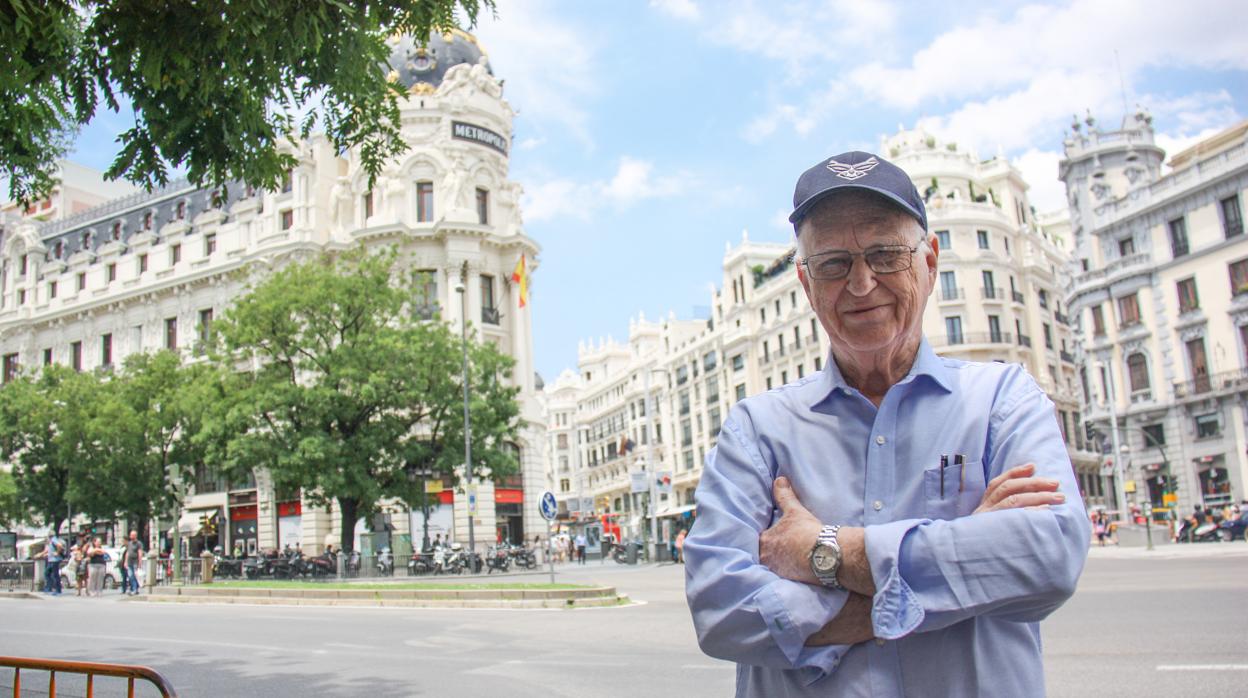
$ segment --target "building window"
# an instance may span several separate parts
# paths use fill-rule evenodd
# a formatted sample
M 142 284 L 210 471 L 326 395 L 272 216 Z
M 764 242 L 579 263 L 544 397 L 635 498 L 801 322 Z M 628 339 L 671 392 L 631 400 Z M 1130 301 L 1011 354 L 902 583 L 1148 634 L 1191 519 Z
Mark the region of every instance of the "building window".
M 181 244 L 176 244 L 171 246 L 170 251 L 170 265 L 173 266 L 178 264 L 181 259 Z
M 951 241 L 950 232 L 947 230 L 938 230 L 935 232 L 938 242 L 939 250 L 947 250 L 951 249 Z
M 1239 235 L 1243 233 L 1243 223 L 1242 212 L 1238 197 L 1232 196 L 1219 202 L 1222 213 L 1224 232 L 1226 238 L 1231 238 Z
M 982 270 L 983 292 L 984 299 L 994 299 L 999 297 L 995 284 L 994 273 L 990 270 Z
M 176 350 L 178 346 L 178 338 L 177 317 L 165 319 L 165 348 L 171 350 Z
M 820 357 L 814 357 L 814 366 L 816 371 L 822 371 L 822 362 Z
M 1178 281 L 1177 287 L 1180 313 L 1190 312 L 1199 308 L 1199 303 L 1196 286 L 1195 277 Z
M 178 220 L 184 220 L 186 216 L 186 204 L 183 200 L 176 203 L 175 212 L 175 218 Z
M 53 352 L 52 348 L 45 348 L 43 351 L 43 365 L 50 366 L 53 362 Z
M 433 187 L 433 182 L 417 182 L 416 186 L 417 200 L 417 218 L 418 222 L 432 222 L 434 214 Z
M 1132 238 L 1129 237 L 1118 240 L 1119 256 L 1124 257 L 1134 254 L 1134 243 Z
M 104 367 L 111 367 L 113 362 L 112 347 L 112 334 L 104 334 L 101 338 L 101 365 Z
M 287 209 L 280 212 L 280 230 L 290 230 L 293 226 L 293 210 Z
M 58 283 L 59 282 L 53 281 L 49 283 L 49 298 L 57 298 Z
M 19 366 L 18 362 L 19 354 L 15 353 L 5 354 L 3 361 L 3 379 L 6 384 L 17 377 Z
M 138 270 L 140 274 L 145 273 L 148 269 L 148 254 L 140 254 L 138 260 Z
M 82 371 L 82 345 L 81 341 L 76 341 L 71 344 L 71 367 L 76 371 Z
M 746 396 L 746 388 L 745 384 L 738 384 L 734 390 L 735 400 L 738 401 L 743 400 Z
M 106 279 L 108 283 L 113 283 L 116 279 L 116 263 L 111 263 L 106 266 Z
M 201 310 L 199 314 L 198 337 L 201 343 L 206 344 L 209 340 L 211 336 L 211 328 L 213 321 L 214 313 L 212 308 Z
M 370 190 L 362 196 L 362 202 L 365 222 L 374 215 L 374 200 L 373 191 Z
M 1044 309 L 1048 309 L 1048 295 L 1047 290 L 1041 289 L 1038 292 L 1038 298 L 1040 307 Z
M 498 325 L 500 320 L 498 309 L 495 305 L 494 286 L 494 276 L 483 274 L 480 277 L 480 286 L 482 313 L 482 322 Z
M 988 320 L 990 341 L 994 343 L 1001 343 L 1003 339 L 1000 327 L 1000 317 L 996 315 L 988 315 Z
M 1231 263 L 1228 267 L 1230 277 L 1232 294 L 1239 295 L 1248 292 L 1248 258 Z
M 1102 306 L 1099 304 L 1091 308 L 1091 313 L 1093 328 L 1093 334 L 1098 337 L 1106 335 Z
M 1046 348 L 1050 350 L 1054 348 L 1052 340 L 1052 335 L 1051 326 L 1047 323 L 1043 323 L 1042 327 L 1044 338 Z
M 1179 218 L 1168 222 L 1170 243 L 1173 257 L 1179 257 L 1187 255 L 1189 252 L 1188 238 L 1186 230 L 1185 219 Z
M 767 377 L 765 382 L 767 390 L 771 390 L 773 386 L 773 380 L 771 376 Z
M 977 230 L 977 240 L 979 249 L 983 249 L 985 250 L 989 249 L 989 244 L 988 231 L 982 230 Z
M 1216 438 L 1221 434 L 1219 419 L 1216 413 L 1200 415 L 1195 417 L 1196 435 L 1197 439 Z
M 1131 392 L 1136 393 L 1146 392 L 1151 388 L 1148 373 L 1146 357 L 1141 353 L 1136 352 L 1127 357 L 1128 372 Z
M 283 175 L 281 186 L 281 193 L 288 193 L 292 191 L 293 187 L 293 178 L 291 170 L 287 170 Z
M 1162 424 L 1143 425 L 1141 428 L 1144 438 L 1145 448 L 1153 448 L 1159 446 L 1164 446 L 1166 442 L 1165 437 L 1164 428 Z
M 557 436 L 557 449 L 568 449 L 568 439 L 566 433 L 558 433 Z
M 18 289 L 18 305 L 25 305 L 26 301 L 26 289 Z
M 797 366 L 797 375 L 798 379 L 804 378 L 804 364 L 799 363 Z
M 1140 323 L 1140 314 L 1138 304 L 1137 294 L 1134 293 L 1118 299 L 1118 304 L 1120 323 L 1120 327 L 1129 327 Z
M 946 333 L 946 341 L 948 345 L 961 344 L 963 340 L 962 329 L 962 325 L 960 316 L 945 317 Z
M 1192 385 L 1195 392 L 1200 393 L 1209 391 L 1211 386 L 1209 376 L 1207 356 L 1205 348 L 1205 342 L 1203 337 L 1197 337 L 1185 342 L 1192 379 Z
M 476 202 L 478 219 L 481 224 L 489 224 L 489 194 L 488 190 L 481 188 L 476 188 Z
M 954 271 L 940 271 L 941 293 L 942 300 L 957 300 L 958 294 L 956 279 L 956 275 Z
M 731 364 L 734 371 L 738 371 L 743 370 L 744 366 L 744 357 L 741 353 L 736 355 L 731 358 Z
M 120 221 L 118 221 L 113 223 L 112 228 L 112 241 L 118 241 L 121 237 L 122 225 Z
M 207 234 L 204 239 L 204 256 L 207 257 L 212 255 L 216 249 L 216 234 Z
M 153 226 L 154 221 L 152 212 L 149 211 L 144 214 L 143 219 L 143 226 L 144 230 L 151 230 Z

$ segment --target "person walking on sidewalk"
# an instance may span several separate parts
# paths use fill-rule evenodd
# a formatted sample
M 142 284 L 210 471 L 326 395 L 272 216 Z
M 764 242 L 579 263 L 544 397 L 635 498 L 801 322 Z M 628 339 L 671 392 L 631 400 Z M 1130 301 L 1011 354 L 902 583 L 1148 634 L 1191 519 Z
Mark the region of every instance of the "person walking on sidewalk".
M 101 539 L 97 537 L 93 539 L 87 551 L 88 565 L 88 596 L 100 597 L 102 593 L 103 581 L 106 570 L 106 554 L 101 543 Z
M 686 530 L 682 528 L 678 533 L 674 541 L 674 545 L 676 553 L 675 558 L 675 562 L 684 563 L 683 553 L 683 549 L 686 536 Z
M 45 570 L 44 574 L 45 578 L 44 592 L 56 596 L 62 595 L 62 586 L 60 572 L 61 564 L 66 552 L 65 544 L 54 531 L 49 536 L 45 549 L 34 557 L 46 559 Z
M 585 565 L 587 541 L 584 533 L 578 533 L 575 539 L 575 542 L 578 564 Z
M 82 596 L 86 590 L 87 574 L 87 559 L 85 555 L 86 545 L 83 543 L 73 547 L 71 551 L 71 563 L 74 576 L 76 591 L 76 596 Z
M 142 561 L 144 550 L 136 530 L 131 530 L 128 539 L 125 544 L 122 555 L 122 560 L 126 584 L 123 588 L 123 594 L 138 595 L 139 589 L 137 570 Z

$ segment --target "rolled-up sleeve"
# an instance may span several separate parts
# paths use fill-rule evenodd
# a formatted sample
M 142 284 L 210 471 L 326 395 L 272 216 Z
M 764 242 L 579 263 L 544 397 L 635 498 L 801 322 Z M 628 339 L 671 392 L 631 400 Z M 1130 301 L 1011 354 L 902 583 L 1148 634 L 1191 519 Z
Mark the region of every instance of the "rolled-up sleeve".
M 784 669 L 806 669 L 812 682 L 834 670 L 848 646 L 805 647 L 806 639 L 839 614 L 848 594 L 783 579 L 759 563 L 758 545 L 761 532 L 771 525 L 774 507 L 771 491 L 774 475 L 756 446 L 746 413 L 738 409 L 724 422 L 716 447 L 709 455 L 696 495 L 698 517 L 684 545 L 687 596 L 700 646 L 708 655 L 740 663 Z
M 1019 622 L 1038 622 L 1071 597 L 1083 568 L 1090 539 L 1090 526 L 1051 402 L 1021 370 L 1008 376 L 990 420 L 985 455 L 990 479 L 1017 465 L 1035 463 L 1037 476 L 1057 479 L 1067 502 L 1045 509 L 1015 509 L 968 516 L 948 521 L 917 519 L 896 521 L 866 528 L 866 548 L 877 590 L 873 603 L 872 620 L 878 638 L 894 639 L 913 633 L 942 628 L 975 616 L 989 615 Z

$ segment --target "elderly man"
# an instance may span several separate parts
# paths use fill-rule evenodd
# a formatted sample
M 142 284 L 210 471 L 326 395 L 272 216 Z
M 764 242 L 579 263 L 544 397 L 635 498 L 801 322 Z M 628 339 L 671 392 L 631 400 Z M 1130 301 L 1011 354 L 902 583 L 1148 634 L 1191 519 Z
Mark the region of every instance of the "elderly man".
M 707 654 L 737 662 L 737 696 L 1044 696 L 1039 622 L 1073 594 L 1089 544 L 1089 526 L 1050 400 L 1018 364 L 977 364 L 938 357 L 921 335 L 923 309 L 937 277 L 938 241 L 928 233 L 924 205 L 907 174 L 878 156 L 852 151 L 819 163 L 800 176 L 794 196 L 798 278 L 831 343 L 831 358 L 822 372 L 736 404 L 725 422 L 697 492 L 698 520 L 685 542 L 687 594 L 701 646 Z

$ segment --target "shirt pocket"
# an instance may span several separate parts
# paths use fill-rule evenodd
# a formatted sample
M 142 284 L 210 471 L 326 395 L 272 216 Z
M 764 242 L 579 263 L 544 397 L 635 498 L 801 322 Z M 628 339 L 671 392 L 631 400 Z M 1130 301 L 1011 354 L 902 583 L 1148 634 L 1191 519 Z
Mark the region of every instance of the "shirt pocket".
M 927 518 L 949 520 L 971 514 L 979 505 L 985 490 L 985 483 L 981 459 L 965 460 L 962 465 L 950 464 L 944 468 L 943 485 L 941 471 L 939 466 L 924 471 L 924 481 L 923 485 L 925 510 Z

